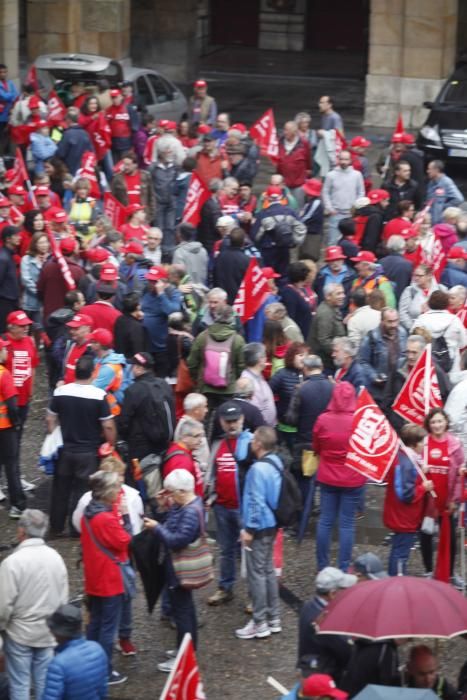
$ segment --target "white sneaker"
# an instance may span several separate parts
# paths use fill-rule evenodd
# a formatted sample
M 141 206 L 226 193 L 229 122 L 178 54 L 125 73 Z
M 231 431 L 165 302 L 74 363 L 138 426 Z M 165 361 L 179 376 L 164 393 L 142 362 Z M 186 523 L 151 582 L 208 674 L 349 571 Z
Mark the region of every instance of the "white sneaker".
M 21 486 L 24 492 L 27 492 L 35 490 L 37 488 L 36 484 L 34 484 L 25 480 L 26 479 L 21 478 Z
M 0 487 L 0 502 L 2 502 L 6 500 L 6 496 L 2 489 Z
M 269 621 L 268 625 L 269 629 L 272 634 L 276 634 L 282 632 L 282 628 L 280 619 L 274 619 Z
M 244 627 L 236 630 L 235 634 L 237 638 L 242 639 L 265 638 L 271 636 L 271 630 L 266 622 L 262 622 L 257 625 L 252 618 Z
M 169 673 L 173 670 L 175 663 L 175 658 L 169 658 L 168 660 L 158 664 L 157 667 L 158 670 L 165 673 Z

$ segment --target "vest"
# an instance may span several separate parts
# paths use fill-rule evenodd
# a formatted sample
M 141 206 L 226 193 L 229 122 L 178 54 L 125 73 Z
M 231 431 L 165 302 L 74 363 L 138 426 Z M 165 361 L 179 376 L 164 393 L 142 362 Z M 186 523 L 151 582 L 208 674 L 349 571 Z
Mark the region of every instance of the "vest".
M 121 364 L 108 363 L 104 363 L 114 371 L 114 377 L 111 383 L 106 388 L 107 398 L 112 416 L 117 416 L 120 414 L 121 410 L 115 395 L 122 383 L 123 377 L 123 368 Z M 93 375 L 93 379 L 97 378 L 99 371 L 100 365 L 97 365 L 94 370 Z
M 0 393 L 0 430 L 2 430 L 13 427 L 8 415 L 8 410 L 6 402 L 1 392 Z M 2 365 L 0 365 L 0 378 L 4 372 L 8 370 Z

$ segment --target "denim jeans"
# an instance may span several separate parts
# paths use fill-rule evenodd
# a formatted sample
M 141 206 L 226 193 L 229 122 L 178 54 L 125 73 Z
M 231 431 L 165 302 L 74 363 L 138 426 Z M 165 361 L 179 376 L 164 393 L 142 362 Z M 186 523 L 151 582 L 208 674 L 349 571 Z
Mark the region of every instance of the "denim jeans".
M 240 532 L 240 514 L 238 509 L 230 509 L 221 505 L 215 504 L 214 509 L 217 527 L 217 539 L 221 550 L 220 561 L 220 572 L 219 587 L 229 592 L 233 587 L 236 575 L 236 557 L 238 549 L 238 544 Z
M 391 549 L 388 562 L 388 572 L 390 576 L 395 576 L 399 574 L 407 575 L 407 565 L 410 554 L 410 551 L 416 539 L 416 533 L 401 532 L 392 534 Z
M 102 597 L 89 595 L 90 621 L 87 630 L 87 639 L 99 642 L 107 654 L 109 667 L 109 676 L 112 669 L 112 653 L 114 641 L 117 633 L 124 597 L 122 593 L 118 595 Z
M 14 641 L 6 633 L 5 638 L 5 652 L 6 668 L 8 677 L 9 685 L 10 700 L 29 700 L 30 696 L 31 678 L 32 678 L 36 698 L 41 698 L 44 690 L 48 665 L 52 659 L 54 654 L 53 647 L 43 647 L 39 648 L 27 646 Z
M 320 514 L 316 535 L 317 545 L 317 562 L 319 571 L 328 566 L 332 532 L 335 522 L 339 521 L 339 548 L 338 567 L 343 571 L 347 571 L 351 561 L 355 530 L 355 517 L 358 507 L 363 487 L 356 487 L 352 488 L 331 486 L 320 482 L 321 495 Z
M 132 598 L 128 596 L 124 596 L 121 608 L 118 630 L 118 635 L 119 639 L 130 639 L 132 631 Z
M 338 228 L 338 225 L 341 220 L 348 217 L 351 214 L 342 214 L 339 213 L 329 216 L 328 221 L 328 228 L 326 246 L 335 246 L 341 235 Z
M 273 560 L 273 548 L 275 537 L 275 533 L 261 537 L 255 537 L 250 546 L 250 551 L 246 551 L 247 580 L 253 607 L 253 619 L 257 624 L 271 620 L 276 620 L 280 618 L 278 585 Z

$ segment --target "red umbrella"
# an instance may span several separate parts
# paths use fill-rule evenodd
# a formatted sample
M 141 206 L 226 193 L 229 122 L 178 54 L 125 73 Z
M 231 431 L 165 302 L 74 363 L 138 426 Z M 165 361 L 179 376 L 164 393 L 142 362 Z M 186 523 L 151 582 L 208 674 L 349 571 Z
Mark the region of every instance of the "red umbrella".
M 439 581 L 407 576 L 397 576 L 375 581 L 359 583 L 339 594 L 327 607 L 319 624 L 319 633 L 338 634 L 364 638 L 375 641 L 393 638 L 428 637 L 447 639 L 467 633 L 467 599 L 450 585 Z

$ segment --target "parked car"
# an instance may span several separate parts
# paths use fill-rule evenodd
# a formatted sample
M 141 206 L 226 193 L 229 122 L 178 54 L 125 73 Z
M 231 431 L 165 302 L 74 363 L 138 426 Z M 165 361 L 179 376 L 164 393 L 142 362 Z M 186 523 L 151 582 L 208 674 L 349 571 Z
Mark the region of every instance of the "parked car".
M 144 110 L 160 119 L 167 119 L 179 121 L 187 114 L 187 102 L 185 97 L 177 86 L 156 71 L 144 68 L 123 65 L 116 60 L 106 57 L 88 54 L 50 54 L 39 56 L 35 62 L 40 87 L 47 92 L 54 88 L 62 98 L 69 94 L 69 88 L 73 82 L 83 82 L 87 85 L 95 85 L 98 80 L 106 79 L 112 87 L 116 87 L 125 80 L 130 80 L 133 85 L 135 103 L 140 110 Z
M 442 87 L 434 102 L 424 102 L 424 105 L 430 112 L 418 135 L 417 144 L 419 148 L 423 150 L 428 159 L 439 159 L 458 163 L 463 161 L 467 167 L 467 56 L 460 59 L 453 73 Z

